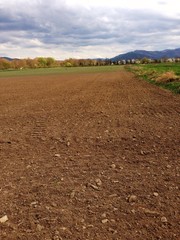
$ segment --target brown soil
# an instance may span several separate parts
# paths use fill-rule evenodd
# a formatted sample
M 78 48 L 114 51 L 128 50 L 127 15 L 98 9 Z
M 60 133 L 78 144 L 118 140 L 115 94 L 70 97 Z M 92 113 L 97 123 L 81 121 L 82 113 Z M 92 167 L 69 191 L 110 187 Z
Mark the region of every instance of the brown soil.
M 0 220 L 5 215 L 9 219 L 0 225 L 0 239 L 4 240 L 60 240 L 64 239 L 73 240 L 152 240 L 160 239 L 165 240 L 177 239 L 180 234 L 178 209 L 179 203 L 179 190 L 178 186 L 179 170 L 180 120 L 179 122 L 180 103 L 178 96 L 137 79 L 130 73 L 122 71 L 114 73 L 102 73 L 10 78 L 0 78 Z

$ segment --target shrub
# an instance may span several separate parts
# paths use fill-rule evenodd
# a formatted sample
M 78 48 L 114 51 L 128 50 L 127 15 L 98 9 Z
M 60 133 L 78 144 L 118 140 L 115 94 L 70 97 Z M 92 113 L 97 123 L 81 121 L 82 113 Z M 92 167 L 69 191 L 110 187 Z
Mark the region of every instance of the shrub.
M 179 79 L 175 74 L 173 71 L 170 71 L 163 73 L 158 77 L 156 78 L 156 82 L 162 83 L 166 83 L 171 82 L 178 81 Z

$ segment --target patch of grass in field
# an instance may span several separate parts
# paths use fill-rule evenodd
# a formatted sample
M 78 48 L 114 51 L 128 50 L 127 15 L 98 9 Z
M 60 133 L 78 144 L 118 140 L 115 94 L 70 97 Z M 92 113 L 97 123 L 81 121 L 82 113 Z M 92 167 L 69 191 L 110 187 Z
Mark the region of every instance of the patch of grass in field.
M 129 70 L 133 72 L 138 76 L 151 83 L 158 86 L 163 88 L 168 89 L 173 92 L 177 94 L 180 94 L 180 63 L 160 63 L 156 64 L 150 64 L 142 65 L 144 64 L 128 67 Z M 175 80 L 167 82 L 159 82 L 157 81 L 160 75 L 161 77 L 163 73 L 168 73 L 166 72 L 171 72 L 175 74 L 178 77 Z
M 145 70 L 149 71 L 153 71 L 153 70 L 158 72 L 159 73 L 163 73 L 169 71 L 173 71 L 175 74 L 180 76 L 180 63 L 160 63 L 156 64 L 149 64 L 141 65 L 141 67 Z
M 121 69 L 121 66 L 93 66 L 91 67 L 68 67 L 50 68 L 44 68 L 32 69 L 14 70 L 1 70 L 0 73 L 0 77 L 9 77 L 26 76 L 30 76 L 49 75 L 53 75 L 71 73 L 89 73 L 108 72 L 112 72 L 117 71 Z

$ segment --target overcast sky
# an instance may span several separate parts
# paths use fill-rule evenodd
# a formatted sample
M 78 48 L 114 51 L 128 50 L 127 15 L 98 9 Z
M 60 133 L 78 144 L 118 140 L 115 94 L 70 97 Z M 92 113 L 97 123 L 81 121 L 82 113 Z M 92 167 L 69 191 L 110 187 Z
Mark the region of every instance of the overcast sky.
M 180 47 L 180 0 L 0 0 L 0 56 L 5 56 L 22 58 L 29 57 L 33 58 L 39 56 L 51 56 L 57 59 L 76 58 L 82 58 L 113 57 L 122 53 L 137 49 L 154 50 L 158 50 L 171 49 Z

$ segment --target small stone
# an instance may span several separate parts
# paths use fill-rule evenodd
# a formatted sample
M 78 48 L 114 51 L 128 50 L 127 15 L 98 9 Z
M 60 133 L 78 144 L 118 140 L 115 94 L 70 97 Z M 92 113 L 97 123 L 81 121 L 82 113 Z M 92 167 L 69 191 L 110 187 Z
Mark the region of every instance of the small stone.
M 7 215 L 4 216 L 0 218 L 0 223 L 4 223 L 8 221 L 8 219 Z
M 53 202 L 51 204 L 52 207 L 57 207 L 57 204 Z
M 55 154 L 54 156 L 59 158 L 60 156 L 60 154 Z
M 117 194 L 112 194 L 108 196 L 111 198 L 115 197 L 119 197 L 118 196 Z
M 70 195 L 70 197 L 71 199 L 75 197 L 75 192 L 76 194 L 75 190 L 73 190 Z
M 65 227 L 64 227 L 59 228 L 63 231 L 67 231 L 68 229 Z
M 119 183 L 119 181 L 117 180 L 115 180 L 111 182 L 115 183 Z
M 62 238 L 60 236 L 56 235 L 53 237 L 53 240 L 62 240 Z
M 90 184 L 90 188 L 91 187 L 95 190 L 99 190 L 99 189 L 96 185 Z
M 104 218 L 106 218 L 107 214 L 105 213 L 103 213 L 102 216 Z
M 108 222 L 108 219 L 103 219 L 101 222 L 104 224 Z
M 113 234 L 117 234 L 117 230 L 113 229 L 114 228 L 110 228 L 107 230 Z
M 86 226 L 89 228 L 94 228 L 94 225 L 90 224 Z
M 68 148 L 70 146 L 70 142 L 68 141 L 66 145 L 67 145 Z
M 115 223 L 117 221 L 114 219 L 109 220 L 113 223 Z
M 136 212 L 133 208 L 131 211 L 134 215 Z
M 164 217 L 161 217 L 161 222 L 163 223 L 167 223 L 168 222 L 166 217 L 162 216 Z
M 119 181 L 117 180 L 115 180 L 111 182 L 115 183 L 119 183 Z
M 115 163 L 114 165 L 113 163 L 111 166 L 112 169 L 115 169 L 116 167 Z
M 35 201 L 30 204 L 30 205 L 34 207 L 37 207 L 38 202 L 36 201 Z
M 160 195 L 156 192 L 155 192 L 152 194 L 156 197 Z
M 142 156 L 143 154 L 144 156 L 145 152 L 141 150 L 140 152 Z
M 136 202 L 137 200 L 137 196 L 133 195 L 132 195 L 128 198 L 128 202 L 133 203 L 131 202 Z
M 56 230 L 55 232 L 55 236 L 51 239 L 56 240 L 62 240 L 62 238 L 58 235 L 60 234 L 59 231 Z
M 43 141 L 46 141 L 46 138 L 44 137 L 39 138 Z
M 45 227 L 39 224 L 37 224 L 37 229 L 38 231 L 42 231 L 44 228 Z
M 101 186 L 102 184 L 102 183 L 101 179 L 96 179 L 95 181 L 97 186 Z
M 141 208 L 144 213 L 151 216 L 158 216 L 161 214 L 159 212 L 155 211 L 145 208 Z
M 59 231 L 57 229 L 55 232 L 55 235 L 59 235 Z

